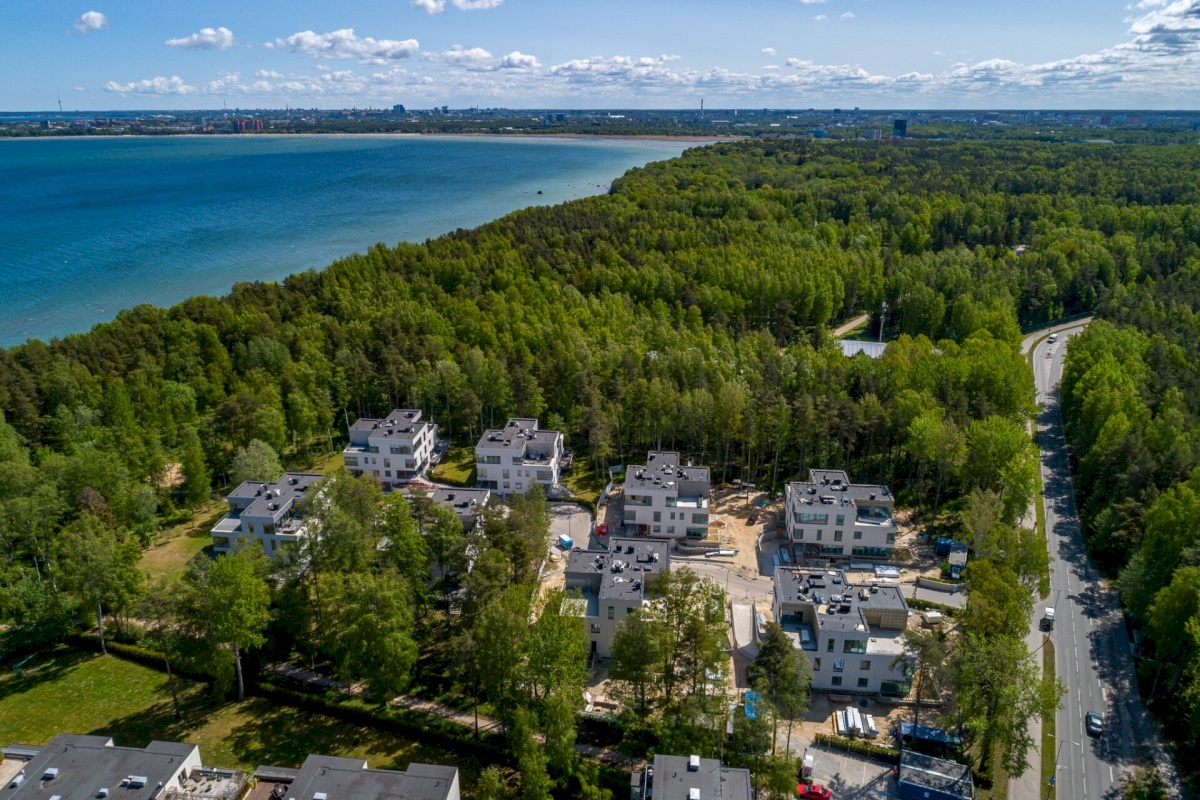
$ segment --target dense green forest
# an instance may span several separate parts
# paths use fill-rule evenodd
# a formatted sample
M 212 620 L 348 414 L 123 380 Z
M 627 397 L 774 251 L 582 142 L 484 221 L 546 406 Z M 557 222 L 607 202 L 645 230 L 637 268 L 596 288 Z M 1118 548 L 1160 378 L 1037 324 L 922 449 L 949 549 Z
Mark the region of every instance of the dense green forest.
M 855 479 L 884 481 L 936 523 L 968 529 L 981 566 L 971 571 L 970 638 L 950 678 L 966 690 L 956 711 L 991 766 L 993 749 L 1012 772 L 1024 766 L 1024 732 L 993 718 L 998 708 L 1030 708 L 1044 699 L 1026 685 L 995 696 L 979 690 L 1014 678 L 984 674 L 1017 653 L 1045 567 L 1043 549 L 1013 530 L 1036 491 L 1036 456 L 1026 425 L 1034 409 L 1029 367 L 1019 350 L 1021 329 L 1094 308 L 1147 331 L 1120 334 L 1101 324 L 1091 334 L 1117 387 L 1066 409 L 1077 454 L 1089 440 L 1120 441 L 1119 456 L 1143 454 L 1127 472 L 1082 458 L 1081 490 L 1105 563 L 1162 571 L 1165 560 L 1135 553 L 1157 541 L 1140 509 L 1158 495 L 1176 566 L 1200 569 L 1174 524 L 1200 485 L 1171 488 L 1195 463 L 1195 318 L 1160 298 L 1195 289 L 1200 153 L 1190 149 L 1021 143 L 743 142 L 693 149 L 677 159 L 630 171 L 604 196 L 524 211 L 422 244 L 382 246 L 277 284 L 239 284 L 227 298 L 192 298 L 170 309 L 139 306 L 85 334 L 0 351 L 0 610 L 12 638 L 27 643 L 61 629 L 80 613 L 116 619 L 146 613 L 135 551 L 164 521 L 186 513 L 245 469 L 248 454 L 273 450 L 288 456 L 337 444 L 351 418 L 419 406 L 462 445 L 513 413 L 565 431 L 580 463 L 597 472 L 659 446 L 682 450 L 723 480 L 753 480 L 773 491 L 812 466 L 847 468 Z M 448 525 L 343 475 L 332 477 L 319 542 L 290 578 L 259 593 L 262 564 L 194 571 L 175 615 L 182 653 L 221 655 L 204 667 L 229 688 L 241 680 L 242 655 L 299 653 L 382 695 L 403 689 L 427 664 L 434 595 L 423 583 L 427 560 L 463 551 Z M 531 602 L 527 584 L 546 520 L 537 497 L 485 525 L 465 591 L 461 652 L 478 656 L 450 669 L 514 729 L 523 773 L 542 775 L 532 731 L 572 742 L 561 703 L 582 681 L 578 641 L 560 624 L 560 596 Z M 647 668 L 633 743 L 674 742 L 712 752 L 710 697 L 670 699 L 677 654 Z M 868 334 L 892 341 L 884 358 L 845 357 L 828 332 L 836 321 L 881 308 Z M 214 582 L 225 591 L 247 591 L 275 612 L 222 621 L 200 602 Z M 570 761 L 569 744 L 549 756 L 549 783 L 595 783 Z M 712 604 L 681 576 L 671 587 L 684 607 Z M 1087 470 L 1128 487 L 1129 506 L 1085 477 Z M 96 564 L 74 557 L 85 543 L 114 578 L 88 581 Z M 1080 395 L 1082 355 L 1069 361 L 1068 394 Z M 1123 429 L 1096 416 L 1109 408 L 1127 412 Z M 658 636 L 674 642 L 669 620 L 658 620 Z M 519 664 L 502 674 L 479 664 Z

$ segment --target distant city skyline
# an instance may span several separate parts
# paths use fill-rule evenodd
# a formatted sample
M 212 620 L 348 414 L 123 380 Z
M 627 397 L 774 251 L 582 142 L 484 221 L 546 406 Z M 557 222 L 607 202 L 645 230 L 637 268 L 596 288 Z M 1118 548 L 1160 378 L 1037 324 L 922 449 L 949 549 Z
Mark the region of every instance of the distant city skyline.
M 1194 109 L 1200 107 L 1200 0 L 1083 0 L 980 2 L 965 0 L 758 0 L 751 4 L 717 0 L 607 0 L 394 0 L 340 4 L 310 0 L 169 4 L 132 0 L 5 0 L 7 24 L 0 29 L 5 79 L 0 85 L 0 111 L 77 110 L 292 107 L 407 106 L 578 108 L 696 108 L 703 97 L 709 107 L 833 107 L 955 109 L 1004 108 Z

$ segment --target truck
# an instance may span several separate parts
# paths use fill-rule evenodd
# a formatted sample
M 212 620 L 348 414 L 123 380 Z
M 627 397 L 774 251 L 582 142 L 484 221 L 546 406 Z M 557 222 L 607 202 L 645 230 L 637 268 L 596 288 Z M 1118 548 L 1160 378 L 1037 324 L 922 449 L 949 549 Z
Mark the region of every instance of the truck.
M 1041 623 L 1042 630 L 1048 631 L 1053 629 L 1055 614 L 1055 609 L 1052 607 L 1046 607 L 1044 610 L 1044 614 Z

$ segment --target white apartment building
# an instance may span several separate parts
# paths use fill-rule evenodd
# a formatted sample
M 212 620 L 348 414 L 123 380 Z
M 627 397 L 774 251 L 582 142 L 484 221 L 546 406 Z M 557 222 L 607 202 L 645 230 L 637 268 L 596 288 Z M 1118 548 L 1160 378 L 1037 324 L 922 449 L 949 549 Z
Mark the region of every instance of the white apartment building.
M 385 419 L 359 419 L 349 429 L 350 442 L 343 451 L 345 466 L 355 476 L 366 474 L 374 476 L 379 483 L 386 487 L 393 487 L 424 474 L 429 467 L 437 439 L 437 424 L 421 420 L 422 411 L 411 409 L 396 409 Z
M 810 662 L 813 676 L 812 689 L 819 691 L 907 696 L 911 682 L 911 664 L 907 659 L 892 664 L 904 651 L 901 635 L 908 623 L 908 608 L 899 587 L 848 584 L 844 573 L 833 570 L 807 570 L 781 567 L 776 569 L 773 608 L 774 617 Z
M 585 619 L 591 643 L 591 652 L 601 658 L 611 658 L 613 638 L 618 627 L 634 610 L 643 608 L 649 601 L 649 587 L 660 573 L 669 568 L 669 543 L 662 541 L 615 538 L 609 542 L 610 550 L 572 550 L 568 555 L 565 576 L 566 591 L 579 591 L 583 599 L 578 603 L 579 615 Z
M 709 468 L 680 465 L 679 453 L 650 451 L 645 466 L 629 466 L 626 471 L 623 504 L 623 520 L 626 532 L 641 536 L 672 538 L 702 538 L 707 536 L 711 501 Z
M 304 473 L 287 473 L 274 483 L 251 481 L 244 482 L 226 497 L 232 509 L 211 530 L 215 553 L 225 553 L 251 542 L 257 542 L 268 556 L 275 557 L 285 550 L 294 549 L 304 534 L 305 524 L 302 501 L 311 486 L 323 479 L 324 475 Z
M 839 470 L 811 470 L 809 482 L 790 482 L 785 488 L 786 531 L 796 559 L 827 559 L 850 558 L 891 559 L 894 547 L 896 527 L 892 518 L 894 499 L 887 486 L 851 484 L 846 473 Z
M 541 484 L 548 492 L 561 482 L 564 453 L 564 437 L 559 431 L 539 430 L 537 419 L 511 418 L 503 429 L 485 430 L 476 447 L 477 487 L 489 490 L 505 498 L 512 493 L 524 494 L 534 483 Z

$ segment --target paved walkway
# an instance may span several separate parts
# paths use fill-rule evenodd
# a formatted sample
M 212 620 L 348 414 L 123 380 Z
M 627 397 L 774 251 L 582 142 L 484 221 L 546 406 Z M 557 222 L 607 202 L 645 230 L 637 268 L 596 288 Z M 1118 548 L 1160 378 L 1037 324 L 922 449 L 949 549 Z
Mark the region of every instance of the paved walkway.
M 853 319 L 852 319 L 835 329 L 832 334 L 834 338 L 839 338 L 870 320 L 870 314 L 863 314 Z

